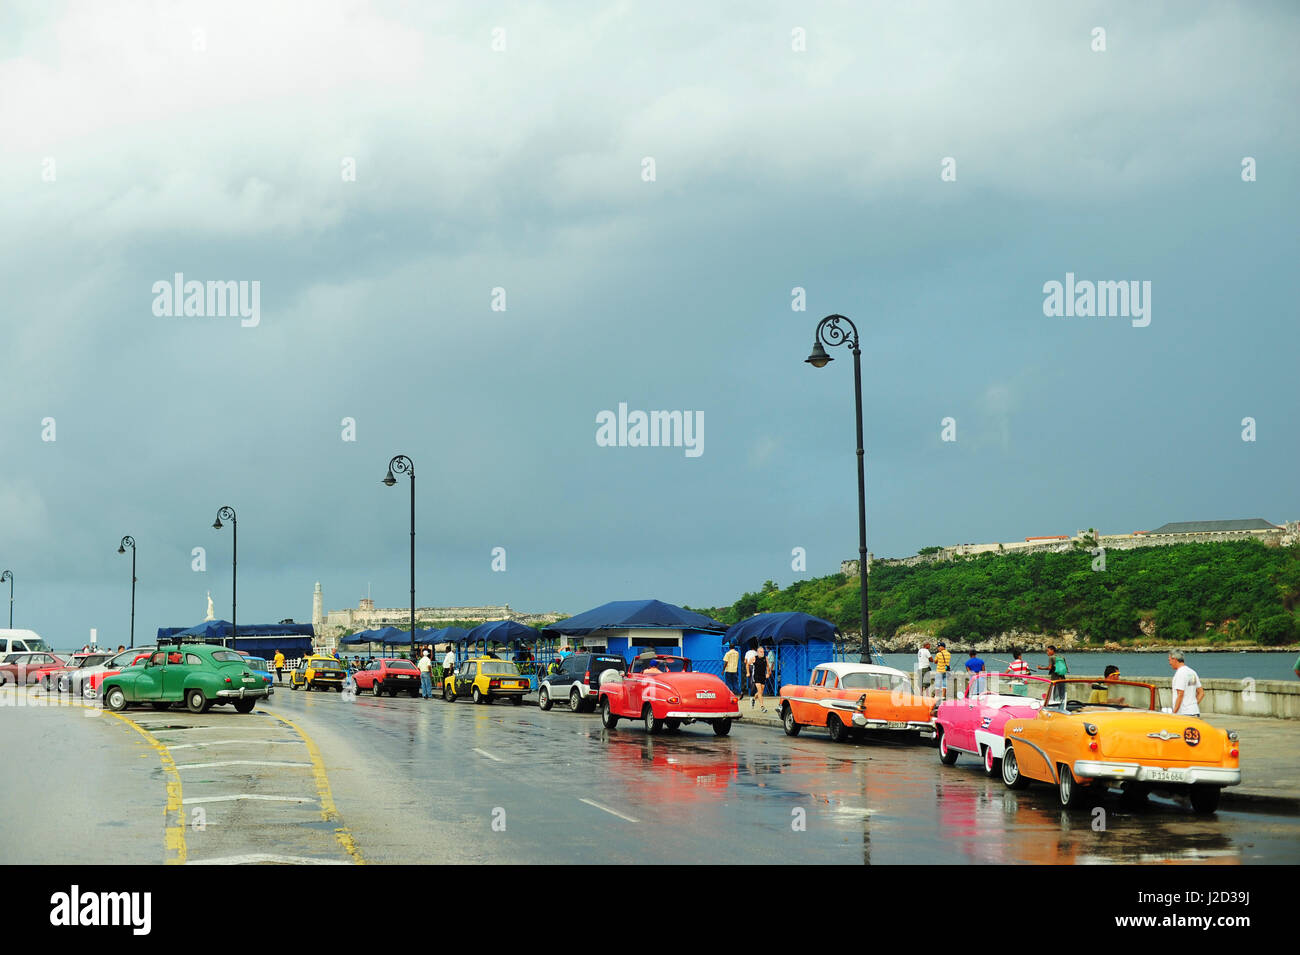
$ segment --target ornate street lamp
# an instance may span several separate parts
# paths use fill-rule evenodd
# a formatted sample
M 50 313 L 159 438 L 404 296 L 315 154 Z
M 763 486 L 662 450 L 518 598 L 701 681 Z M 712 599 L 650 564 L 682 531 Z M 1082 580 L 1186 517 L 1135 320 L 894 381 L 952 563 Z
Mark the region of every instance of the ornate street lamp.
M 132 554 L 132 579 L 131 602 L 130 645 L 133 650 L 134 619 L 136 572 L 136 543 L 132 536 L 123 536 L 117 553 L 125 554 L 125 547 L 130 546 Z
M 217 518 L 212 526 L 219 530 L 224 526 L 222 522 L 223 518 L 231 522 L 232 526 L 232 630 L 231 637 L 233 645 L 237 645 L 234 641 L 237 636 L 237 519 L 235 510 L 228 506 L 222 506 L 217 513 Z M 226 645 L 223 639 L 223 646 Z
M 863 416 L 859 336 L 855 325 L 843 315 L 833 314 L 822 319 L 817 326 L 812 352 L 805 361 L 817 368 L 822 368 L 833 360 L 823 346 L 848 345 L 852 351 L 854 362 L 854 393 L 856 405 L 857 469 L 858 485 L 860 609 L 862 633 L 860 653 L 870 659 L 868 603 L 868 568 L 866 539 L 865 480 L 863 438 Z
M 7 580 L 10 584 L 9 617 L 9 628 L 12 629 L 13 625 L 13 594 L 14 580 L 12 572 L 6 568 L 0 576 L 0 583 Z
M 390 488 L 397 483 L 393 472 L 409 474 L 410 482 L 410 619 L 412 657 L 414 656 L 416 636 L 415 613 L 416 608 L 415 597 L 415 477 L 412 460 L 408 457 L 400 454 L 390 460 L 386 476 L 381 482 Z

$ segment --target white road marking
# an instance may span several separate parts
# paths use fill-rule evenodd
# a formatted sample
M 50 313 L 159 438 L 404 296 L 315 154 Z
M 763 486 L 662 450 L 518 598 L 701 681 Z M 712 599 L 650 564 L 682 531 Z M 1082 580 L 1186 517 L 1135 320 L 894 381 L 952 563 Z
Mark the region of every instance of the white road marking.
M 493 761 L 501 762 L 501 759 L 479 748 L 474 748 L 473 751 Z
M 351 861 L 332 860 L 308 857 L 304 857 L 259 853 L 200 860 L 190 860 L 187 865 L 244 865 L 267 864 L 307 865 L 351 865 Z
M 228 795 L 187 798 L 182 801 L 186 805 L 244 800 L 273 801 L 279 801 L 301 803 L 308 803 L 318 801 L 313 797 L 301 797 L 255 794 L 234 794 Z
M 304 767 L 309 768 L 313 765 L 308 762 L 241 760 L 232 760 L 203 763 L 177 764 L 176 769 L 209 768 L 228 766 L 257 766 L 280 767 Z
M 178 744 L 166 746 L 170 750 L 178 750 L 190 748 L 203 748 L 213 746 L 240 744 L 255 744 L 262 743 L 296 745 L 305 745 L 302 740 L 271 740 L 249 739 L 232 739 L 199 743 Z
M 580 798 L 579 801 L 634 824 L 640 821 L 589 799 L 584 798 Z

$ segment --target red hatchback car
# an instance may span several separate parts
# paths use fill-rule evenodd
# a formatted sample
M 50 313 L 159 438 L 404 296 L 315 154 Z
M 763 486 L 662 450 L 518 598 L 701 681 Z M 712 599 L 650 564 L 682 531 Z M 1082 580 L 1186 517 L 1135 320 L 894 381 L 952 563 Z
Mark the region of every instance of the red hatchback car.
M 395 658 L 384 658 L 373 661 L 364 668 L 353 674 L 357 692 L 371 691 L 377 697 L 386 692 L 390 697 L 395 696 L 400 692 L 407 692 L 410 697 L 418 696 L 420 688 L 420 675 L 417 665 L 408 660 Z
M 4 663 L 0 664 L 0 685 L 7 683 L 14 683 L 18 685 L 35 684 L 41 683 L 51 672 L 60 670 L 68 665 L 65 660 L 51 653 L 35 652 L 10 654 Z

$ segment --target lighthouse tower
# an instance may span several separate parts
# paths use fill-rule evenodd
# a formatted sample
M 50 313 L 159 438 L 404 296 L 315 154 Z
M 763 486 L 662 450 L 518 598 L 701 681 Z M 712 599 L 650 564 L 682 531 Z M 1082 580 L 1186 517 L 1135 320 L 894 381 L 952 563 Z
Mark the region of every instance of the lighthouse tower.
M 323 602 L 323 596 L 320 582 L 316 582 L 313 596 L 312 619 L 313 628 L 317 637 L 321 636 L 322 629 L 324 625 Z

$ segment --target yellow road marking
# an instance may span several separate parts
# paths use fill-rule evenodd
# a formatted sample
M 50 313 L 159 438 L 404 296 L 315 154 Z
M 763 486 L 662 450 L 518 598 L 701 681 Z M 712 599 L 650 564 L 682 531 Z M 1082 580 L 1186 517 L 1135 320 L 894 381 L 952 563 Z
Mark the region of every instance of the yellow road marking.
M 335 823 L 335 835 L 340 845 L 356 864 L 365 864 L 348 828 L 341 823 L 328 780 L 323 761 L 314 740 L 292 721 L 262 706 L 261 710 L 289 727 L 300 736 L 306 747 L 311 762 L 313 774 L 318 792 L 323 821 Z
M 101 710 L 102 714 L 114 717 L 140 733 L 158 753 L 166 779 L 167 801 L 165 811 L 165 848 L 169 854 L 164 863 L 170 865 L 183 865 L 186 861 L 188 852 L 185 837 L 185 822 L 182 805 L 182 787 L 180 775 L 172 757 L 165 746 L 147 730 L 129 718 L 106 708 Z M 92 707 L 79 702 L 72 704 L 82 708 L 100 710 L 100 707 Z

